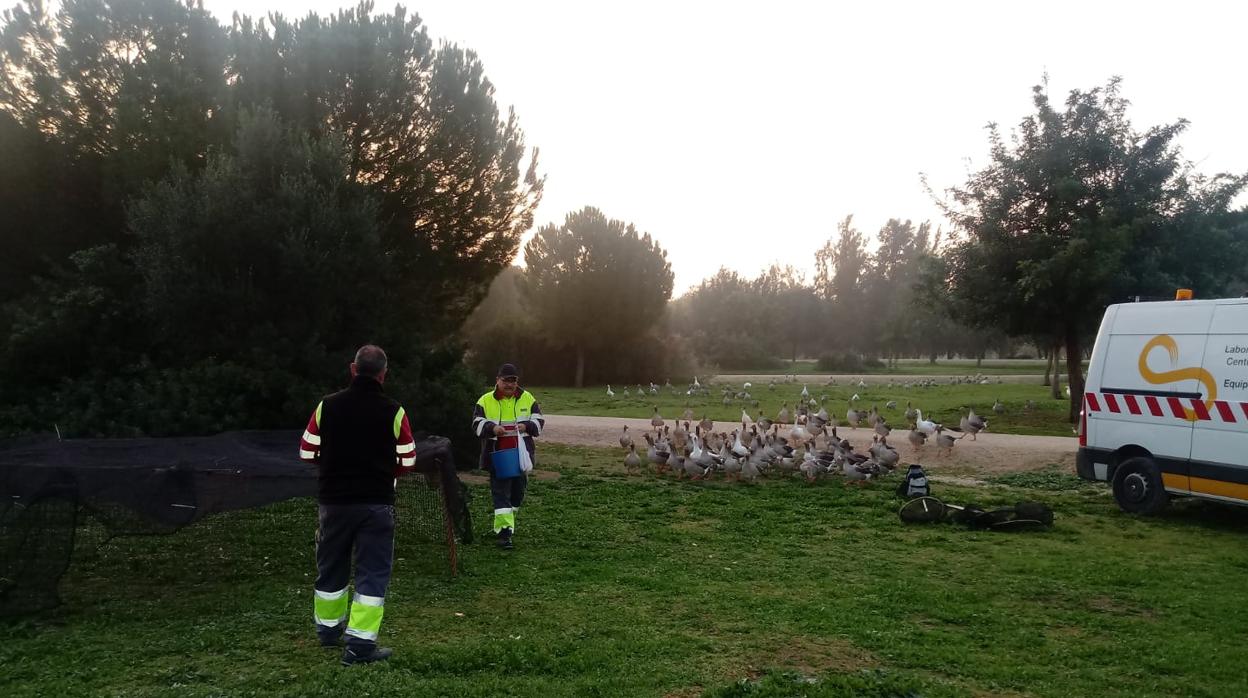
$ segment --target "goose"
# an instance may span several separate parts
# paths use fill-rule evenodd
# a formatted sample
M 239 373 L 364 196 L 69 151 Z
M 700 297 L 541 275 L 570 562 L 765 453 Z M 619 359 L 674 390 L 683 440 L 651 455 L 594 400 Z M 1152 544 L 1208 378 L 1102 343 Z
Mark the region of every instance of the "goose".
M 613 398 L 615 397 L 615 393 L 612 389 L 609 383 L 606 388 L 606 394 L 608 398 Z
M 1036 406 L 1035 400 L 1028 399 L 1024 406 L 1024 411 L 1030 412 L 1034 410 Z
M 715 467 L 722 464 L 722 459 L 717 456 L 713 449 L 708 446 L 703 435 L 699 433 L 695 433 L 694 437 L 695 450 L 690 457 L 695 459 L 709 474 Z
M 850 399 L 851 402 L 856 402 L 860 400 L 860 396 L 856 393 L 854 393 Z
M 713 428 L 713 423 L 705 413 L 704 416 L 700 422 L 699 425 L 703 433 L 710 433 Z
M 874 473 L 874 468 L 866 464 L 868 462 L 856 463 L 847 459 L 842 466 L 842 472 L 849 482 L 860 484 L 864 483 L 870 479 Z
M 882 437 L 886 437 L 891 433 L 891 429 L 883 419 L 878 419 L 874 426 L 874 430 L 876 434 Z
M 734 479 L 739 480 L 742 470 L 742 459 L 728 451 L 727 443 L 724 448 L 721 454 L 726 479 Z
M 797 422 L 789 432 L 789 439 L 799 444 L 805 444 L 812 440 L 813 437 L 803 424 Z
M 801 396 L 804 401 L 809 399 L 810 395 L 806 384 L 804 384 L 801 392 Z
M 916 452 L 926 443 L 927 436 L 926 434 L 915 429 L 911 429 L 908 433 L 908 440 Z
M 921 410 L 916 409 L 917 417 L 915 424 L 915 428 L 919 431 L 929 436 L 937 431 L 937 427 L 936 423 L 924 419 Z
M 846 413 L 846 420 L 851 428 L 857 428 L 862 418 L 862 413 L 852 407 L 852 402 L 850 407 Z
M 664 424 L 664 421 L 660 414 L 658 409 L 655 405 L 653 415 L 650 421 L 651 424 L 657 432 Z
M 757 421 L 755 422 L 760 429 L 765 432 L 769 430 L 773 424 L 771 420 L 763 416 L 763 411 L 759 409 Z
M 794 449 L 788 445 L 787 440 L 776 433 L 773 433 L 767 442 L 768 448 L 772 455 L 777 458 L 787 458 L 793 455 Z
M 620 445 L 624 448 L 630 448 L 634 445 L 634 441 L 632 437 L 628 432 L 628 426 L 624 424 L 623 430 L 619 438 Z
M 689 434 L 687 422 L 684 426 L 678 421 L 675 428 L 671 433 L 671 439 L 676 451 L 680 452 L 684 451 L 689 442 Z
M 805 453 L 801 464 L 799 468 L 808 483 L 812 483 L 816 481 L 818 473 L 821 469 L 818 462 L 815 458 L 814 454 L 808 448 Z
M 872 450 L 872 454 L 879 465 L 886 471 L 890 471 L 897 466 L 900 456 L 896 449 L 888 445 L 885 437 L 880 437 L 878 444 Z
M 871 410 L 867 413 L 866 418 L 867 425 L 873 427 L 882 419 L 878 412 L 875 405 L 872 405 Z
M 733 454 L 739 457 L 744 457 L 750 455 L 750 450 L 742 441 L 740 431 L 734 431 L 734 441 L 731 449 Z
M 897 400 L 890 400 L 886 402 L 885 408 L 889 410 L 897 410 Z
M 758 478 L 760 473 L 757 462 L 751 458 L 746 458 L 742 460 L 740 470 L 740 476 L 749 482 L 753 482 Z
M 684 459 L 674 447 L 670 452 L 666 464 L 665 471 L 670 470 L 676 472 L 678 476 L 682 474 L 683 470 Z
M 1005 407 L 1003 403 L 997 398 L 994 403 L 992 407 L 993 412 L 998 415 L 1003 415 L 1005 412 Z
M 943 433 L 944 427 L 939 425 L 936 429 L 936 445 L 939 453 L 943 448 L 947 455 L 951 455 L 951 451 L 957 440 L 964 438 L 965 434 L 960 437 L 954 437 Z
M 628 388 L 624 386 L 621 396 L 625 398 L 630 397 L 630 392 Z
M 746 411 L 742 408 L 741 417 L 741 421 L 743 426 L 753 423 L 753 419 L 749 417 Z
M 707 473 L 707 468 L 702 465 L 700 461 L 704 458 L 704 452 L 696 436 L 692 436 L 694 448 L 683 461 L 683 474 L 693 480 L 701 480 Z
M 782 407 L 777 416 L 776 422 L 780 424 L 786 424 L 790 423 L 790 413 L 787 407 L 787 403 L 782 403 Z
M 868 385 L 864 380 L 860 379 L 857 384 L 860 389 L 865 389 L 869 386 Z
M 688 422 L 691 422 L 694 418 L 694 413 L 690 407 L 686 406 L 684 412 L 682 413 L 681 420 Z
M 987 429 L 988 423 L 970 409 L 968 415 L 962 418 L 960 423 L 960 427 L 963 432 L 971 435 L 973 441 L 977 439 L 977 433 Z
M 913 407 L 909 400 L 907 403 L 907 408 L 904 414 L 905 419 L 912 424 L 916 422 L 917 418 L 918 411 Z
M 667 461 L 670 454 L 668 451 L 669 446 L 665 443 L 660 441 L 656 443 L 651 435 L 649 432 L 642 434 L 648 445 L 647 454 L 647 460 L 656 465 L 656 470 L 661 472 L 666 466 Z
M 641 460 L 636 451 L 636 447 L 631 442 L 628 448 L 629 448 L 629 453 L 625 456 L 624 461 L 626 472 L 630 474 L 640 469 Z
M 752 383 L 747 381 L 748 382 L 743 383 L 743 390 L 747 391 L 752 388 Z

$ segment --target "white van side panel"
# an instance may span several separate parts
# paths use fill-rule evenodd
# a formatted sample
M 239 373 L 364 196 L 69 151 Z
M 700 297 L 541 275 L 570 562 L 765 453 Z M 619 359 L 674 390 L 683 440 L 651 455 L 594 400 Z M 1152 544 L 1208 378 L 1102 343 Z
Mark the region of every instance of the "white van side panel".
M 1218 496 L 1248 499 L 1248 302 L 1220 304 L 1215 310 L 1202 365 L 1215 381 L 1215 398 L 1207 410 L 1209 418 L 1195 422 L 1192 451 L 1193 467 L 1192 490 Z M 1201 463 L 1222 465 L 1202 473 Z
M 1089 371 L 1085 383 L 1085 394 L 1099 392 L 1104 370 L 1105 357 L 1108 351 L 1110 334 L 1119 306 L 1113 304 L 1107 308 L 1098 332 L 1089 361 Z M 1102 420 L 1094 419 L 1085 398 L 1084 408 L 1086 417 L 1086 429 L 1087 443 L 1092 444 L 1097 443 L 1099 426 Z
M 1204 391 L 1196 379 L 1163 380 L 1177 367 L 1199 367 L 1204 359 L 1205 339 L 1212 308 L 1205 313 L 1167 313 L 1167 315 L 1202 315 L 1203 323 L 1182 322 L 1189 329 L 1197 324 L 1202 324 L 1200 334 L 1181 334 L 1164 330 L 1175 326 L 1156 316 L 1148 333 L 1119 333 L 1124 316 L 1128 319 L 1127 327 L 1134 330 L 1144 329 L 1144 324 L 1133 322 L 1135 313 L 1119 312 L 1109 337 L 1096 397 L 1100 409 L 1090 412 L 1098 424 L 1094 442 L 1088 444 L 1113 449 L 1126 445 L 1138 445 L 1157 456 L 1186 460 L 1191 457 L 1192 422 L 1175 415 L 1175 406 L 1169 394 L 1186 396 L 1180 404 L 1189 408 L 1191 398 Z M 1177 350 L 1177 359 L 1172 360 L 1165 346 L 1152 346 L 1144 358 L 1145 371 L 1141 371 L 1141 359 L 1147 346 L 1159 335 L 1169 335 Z
M 1113 334 L 1133 334 L 1153 336 L 1159 334 L 1206 334 L 1209 330 L 1212 314 L 1216 306 L 1213 302 L 1191 301 L 1159 302 L 1119 304 L 1112 331 Z

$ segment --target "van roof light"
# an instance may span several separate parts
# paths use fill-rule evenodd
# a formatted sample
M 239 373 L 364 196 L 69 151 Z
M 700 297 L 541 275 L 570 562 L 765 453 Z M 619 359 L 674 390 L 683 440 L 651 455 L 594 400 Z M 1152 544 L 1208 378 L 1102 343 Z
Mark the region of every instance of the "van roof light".
M 1176 290 L 1175 300 L 1179 301 L 1188 300 L 1192 300 L 1193 296 L 1193 293 L 1191 289 L 1181 288 Z

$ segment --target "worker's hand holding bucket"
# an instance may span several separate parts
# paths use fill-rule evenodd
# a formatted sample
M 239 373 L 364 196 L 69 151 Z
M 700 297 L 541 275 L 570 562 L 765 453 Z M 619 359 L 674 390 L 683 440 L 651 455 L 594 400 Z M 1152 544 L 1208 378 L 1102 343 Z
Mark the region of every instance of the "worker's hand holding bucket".
M 495 440 L 499 442 L 499 447 L 505 443 L 510 443 L 510 448 L 496 448 L 490 455 L 495 478 L 504 479 L 519 477 L 525 471 L 531 468 L 531 463 L 527 469 L 523 467 L 525 461 L 529 461 L 528 455 L 522 441 L 518 438 L 521 433 L 518 424 L 513 422 L 500 424 L 495 427 Z

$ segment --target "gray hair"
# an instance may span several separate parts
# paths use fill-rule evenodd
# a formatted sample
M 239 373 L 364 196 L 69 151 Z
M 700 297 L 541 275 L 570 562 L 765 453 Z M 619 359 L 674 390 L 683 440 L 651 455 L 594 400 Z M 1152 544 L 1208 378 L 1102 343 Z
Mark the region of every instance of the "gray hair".
M 369 344 L 361 347 L 356 352 L 354 361 L 358 375 L 375 378 L 379 376 L 387 369 L 387 357 L 384 351 L 378 346 Z

